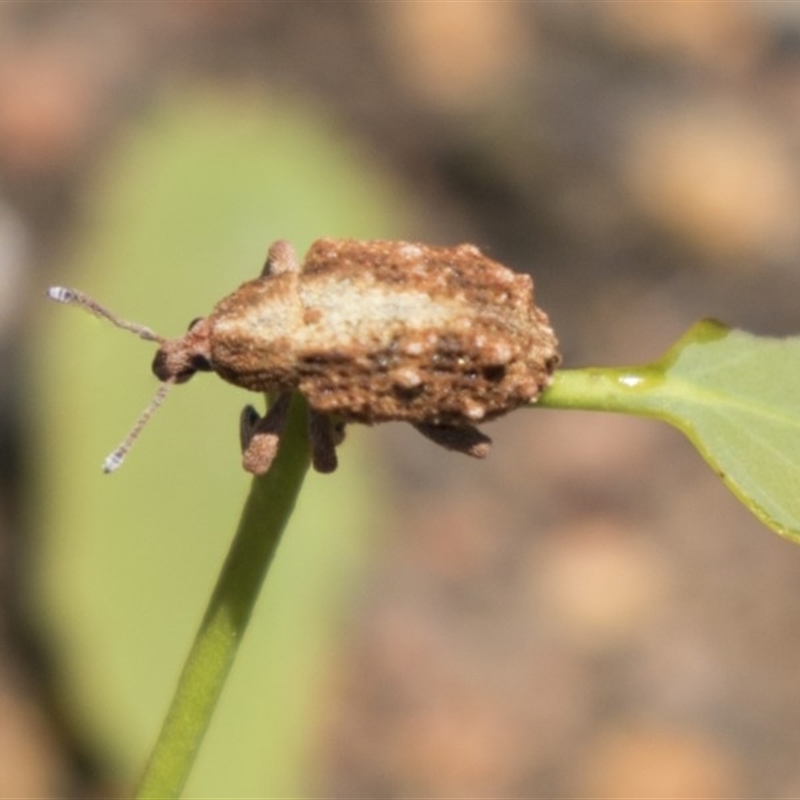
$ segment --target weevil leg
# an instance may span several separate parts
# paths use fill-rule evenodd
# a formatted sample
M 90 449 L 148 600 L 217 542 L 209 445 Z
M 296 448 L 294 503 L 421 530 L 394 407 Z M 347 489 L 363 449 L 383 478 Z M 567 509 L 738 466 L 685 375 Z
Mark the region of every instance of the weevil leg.
M 473 426 L 440 425 L 428 423 L 413 423 L 414 427 L 428 439 L 448 449 L 478 458 L 484 458 L 489 452 L 491 445 L 491 439 Z
M 309 409 L 309 432 L 311 447 L 312 463 L 316 471 L 323 473 L 330 473 L 336 469 L 338 462 L 336 451 L 336 447 L 344 439 L 344 425 L 335 423 L 329 415 Z
M 257 425 L 261 417 L 252 405 L 248 405 L 242 409 L 240 416 L 239 425 L 240 444 L 242 453 L 244 453 L 249 445 L 255 433 Z
M 287 240 L 278 240 L 270 246 L 267 256 L 261 275 L 262 277 L 294 272 L 296 273 L 300 271 L 300 265 L 297 259 L 293 246 Z
M 346 424 L 344 420 L 334 415 L 329 416 L 334 444 L 337 448 L 344 441 L 346 430 Z
M 291 397 L 290 393 L 281 393 L 265 415 L 261 418 L 252 406 L 248 406 L 243 409 L 240 419 L 240 435 L 243 457 L 242 462 L 245 470 L 257 476 L 265 474 L 269 469 L 277 453 L 280 438 L 287 414 Z

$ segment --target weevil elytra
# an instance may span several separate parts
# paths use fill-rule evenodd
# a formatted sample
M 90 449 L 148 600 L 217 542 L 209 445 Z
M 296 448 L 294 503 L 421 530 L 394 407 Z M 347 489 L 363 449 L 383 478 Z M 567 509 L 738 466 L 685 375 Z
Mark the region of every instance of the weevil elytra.
M 220 301 L 208 316 L 194 320 L 183 337 L 167 340 L 146 327 L 120 319 L 80 292 L 55 286 L 47 294 L 56 301 L 77 305 L 160 346 L 151 367 L 162 385 L 124 442 L 105 461 L 106 473 L 118 468 L 139 432 L 173 385 L 186 382 L 198 371 L 212 371 L 228 382 L 253 391 L 277 394 L 277 398 L 263 419 L 250 405 L 243 411 L 240 425 L 244 468 L 257 475 L 267 472 L 275 456 L 291 392 L 299 391 L 308 401 L 313 464 L 322 473 L 336 469 L 336 447 L 343 439 L 345 424 L 407 421 L 438 445 L 476 457 L 486 456 L 492 441 L 474 426 L 537 399 L 559 361 L 556 339 L 545 313 L 534 304 L 532 279 L 485 257 L 476 246 L 437 247 L 405 242 L 319 239 L 312 244 L 301 267 L 289 242 L 279 241 L 271 245 L 262 274 Z

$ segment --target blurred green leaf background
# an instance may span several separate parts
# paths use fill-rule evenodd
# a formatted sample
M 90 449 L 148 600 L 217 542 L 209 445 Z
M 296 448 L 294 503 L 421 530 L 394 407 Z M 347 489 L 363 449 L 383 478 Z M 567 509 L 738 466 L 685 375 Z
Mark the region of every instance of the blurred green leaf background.
M 239 467 L 237 421 L 241 406 L 258 399 L 209 376 L 200 376 L 174 393 L 148 427 L 121 471 L 110 478 L 100 474 L 101 459 L 121 440 L 157 385 L 149 370 L 153 347 L 88 316 L 64 309 L 48 308 L 39 344 L 37 412 L 41 420 L 42 498 L 38 523 L 43 535 L 36 596 L 63 663 L 62 678 L 72 712 L 128 785 L 134 780 L 153 742 L 182 663 L 232 535 L 250 479 Z M 400 192 L 339 132 L 309 110 L 282 101 L 188 89 L 163 96 L 141 124 L 130 131 L 98 171 L 86 204 L 83 231 L 57 275 L 122 315 L 148 325 L 164 336 L 179 335 L 192 318 L 206 314 L 218 299 L 258 273 L 270 241 L 288 237 L 300 253 L 318 236 L 399 237 L 409 216 Z M 381 487 L 359 434 L 351 435 L 335 476 L 309 479 L 277 558 L 187 790 L 187 796 L 299 796 L 309 787 L 305 753 L 319 713 L 318 681 L 335 649 L 342 609 L 380 510 Z

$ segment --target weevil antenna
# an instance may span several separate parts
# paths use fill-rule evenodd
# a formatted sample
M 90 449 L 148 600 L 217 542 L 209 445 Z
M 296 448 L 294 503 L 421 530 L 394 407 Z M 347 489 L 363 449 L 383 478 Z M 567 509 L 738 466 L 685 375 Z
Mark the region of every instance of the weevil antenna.
M 52 287 L 47 290 L 48 298 L 60 303 L 79 306 L 95 316 L 107 320 L 117 327 L 132 332 L 143 339 L 160 343 L 164 342 L 165 338 L 158 335 L 146 326 L 124 320 L 111 312 L 88 296 L 79 291 L 63 287 Z
M 156 410 L 160 407 L 171 388 L 175 385 L 173 380 L 162 383 L 151 401 L 137 420 L 125 439 L 103 462 L 103 473 L 109 474 L 117 470 L 122 464 L 125 458 L 144 427 Z

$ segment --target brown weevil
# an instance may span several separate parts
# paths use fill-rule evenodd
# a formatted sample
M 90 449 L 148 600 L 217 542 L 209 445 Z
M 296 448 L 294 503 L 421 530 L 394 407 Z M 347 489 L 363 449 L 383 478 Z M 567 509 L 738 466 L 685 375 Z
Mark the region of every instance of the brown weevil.
M 289 243 L 281 240 L 271 246 L 260 278 L 247 282 L 218 303 L 208 316 L 194 320 L 184 336 L 167 340 L 145 327 L 122 320 L 80 292 L 55 286 L 47 294 L 56 301 L 74 304 L 160 345 L 151 368 L 163 385 L 124 441 L 104 462 L 104 472 L 118 468 L 142 428 L 173 385 L 186 382 L 198 371 L 212 371 L 228 382 L 255 391 L 278 395 L 263 419 L 250 405 L 243 411 L 240 424 L 244 468 L 257 475 L 267 472 L 275 456 L 291 392 L 299 392 L 307 399 L 313 466 L 323 473 L 336 469 L 336 450 L 347 423 L 408 422 L 437 444 L 475 457 L 485 457 L 492 441 L 474 426 L 537 399 L 559 361 L 556 338 L 544 312 L 534 305 L 532 280 L 486 257 L 475 246 L 437 247 L 405 242 L 320 239 L 313 243 L 301 268 Z

